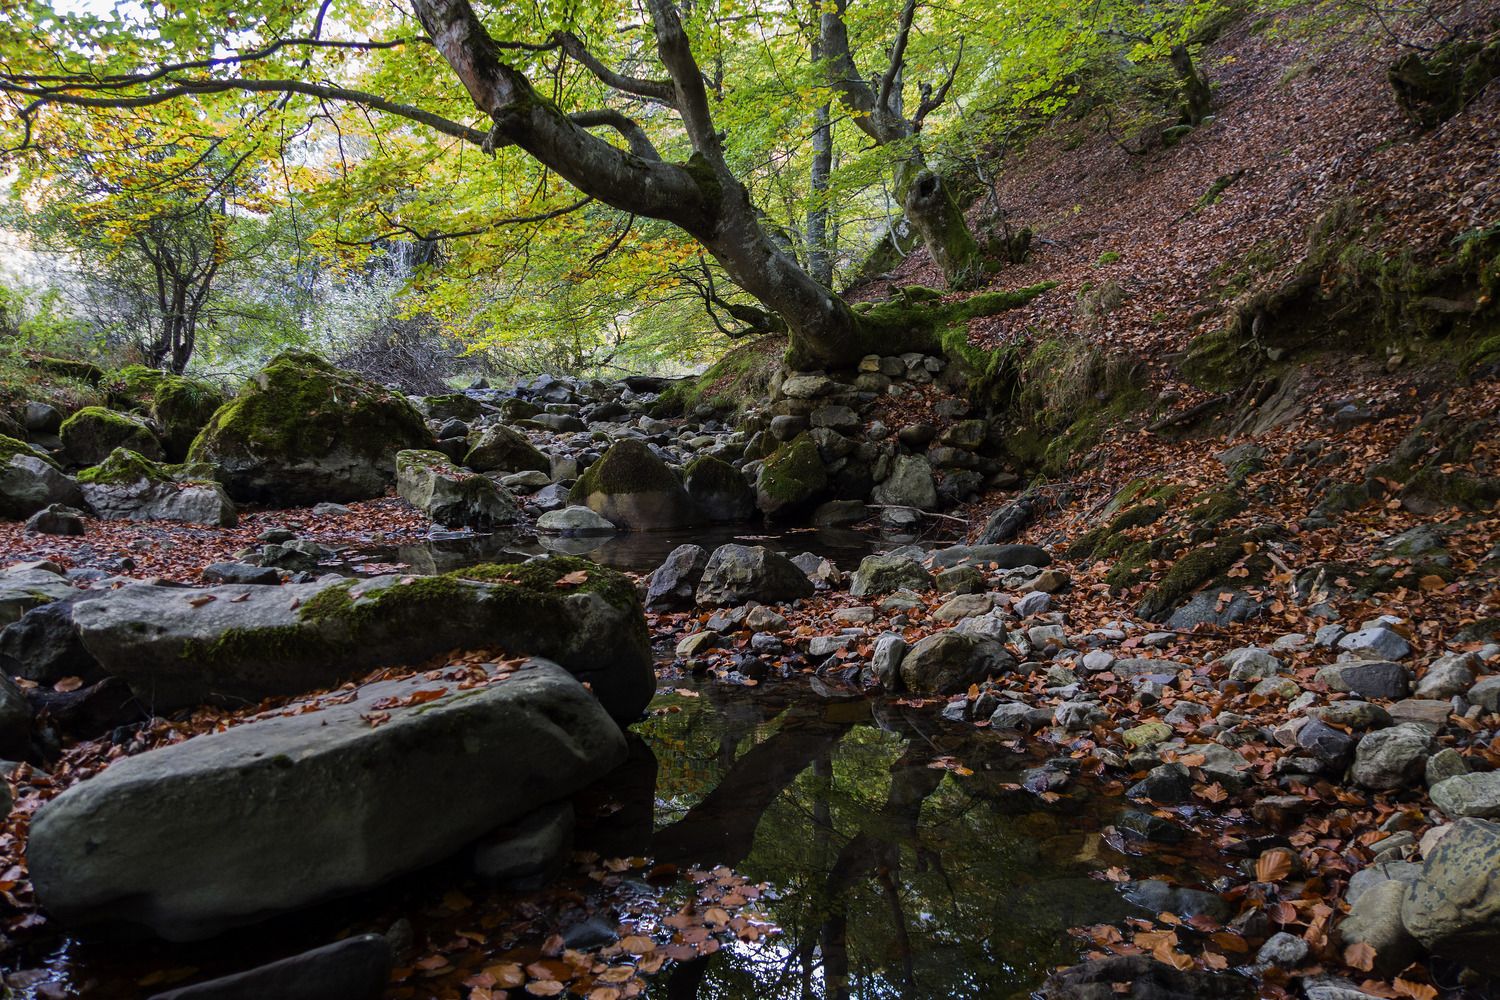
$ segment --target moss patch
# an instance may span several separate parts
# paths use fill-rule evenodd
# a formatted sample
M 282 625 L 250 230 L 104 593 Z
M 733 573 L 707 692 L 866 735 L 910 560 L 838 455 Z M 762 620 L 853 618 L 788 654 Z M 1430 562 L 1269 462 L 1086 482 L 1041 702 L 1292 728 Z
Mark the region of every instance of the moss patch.
M 1231 536 L 1195 548 L 1180 557 L 1157 585 L 1147 593 L 1137 608 L 1137 614 L 1148 620 L 1154 620 L 1177 606 L 1198 588 L 1228 570 L 1245 555 L 1243 546 L 1247 539 L 1243 536 Z
M 781 369 L 781 358 L 787 346 L 787 337 L 776 335 L 758 338 L 734 347 L 700 376 L 675 382 L 664 390 L 650 408 L 650 415 L 659 418 L 682 416 L 703 407 L 718 412 L 739 412 L 768 394 L 772 376 Z
M 135 483 L 142 480 L 165 483 L 213 482 L 213 467 L 202 463 L 167 464 L 151 461 L 138 453 L 125 448 L 117 448 L 103 461 L 80 472 L 77 477 L 78 482 L 98 485 Z
M 758 475 L 757 490 L 763 497 L 762 506 L 777 510 L 809 502 L 820 494 L 828 485 L 827 471 L 822 461 L 816 444 L 806 431 L 779 448 L 766 459 Z
M 17 455 L 23 455 L 37 458 L 54 468 L 58 467 L 57 463 L 46 453 L 21 440 L 0 434 L 0 465 L 8 464 L 11 458 Z

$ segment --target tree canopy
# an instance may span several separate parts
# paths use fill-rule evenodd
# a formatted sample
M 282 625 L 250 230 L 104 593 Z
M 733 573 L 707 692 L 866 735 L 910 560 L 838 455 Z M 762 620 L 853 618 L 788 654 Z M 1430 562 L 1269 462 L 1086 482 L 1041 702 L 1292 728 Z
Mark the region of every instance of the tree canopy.
M 431 316 L 470 345 L 491 348 L 586 331 L 592 345 L 645 344 L 680 354 L 727 335 L 789 329 L 795 352 L 811 360 L 846 361 L 875 344 L 894 350 L 914 335 L 857 315 L 836 294 L 880 244 L 907 252 L 915 229 L 954 285 L 986 284 L 958 206 L 983 188 L 978 155 L 1062 109 L 1084 89 L 1125 94 L 1104 79 L 1134 74 L 1153 86 L 1177 68 L 1186 107 L 1212 98 L 1191 64 L 1191 47 L 1225 10 L 1220 0 L 1142 6 L 1130 1 L 939 5 L 916 0 L 773 6 L 739 0 L 542 2 L 522 8 L 457 0 L 416 0 L 410 7 L 348 0 L 75 5 L 32 0 L 9 4 L 0 35 L 0 153 L 14 170 L 13 193 L 32 209 L 63 203 L 117 257 L 162 219 L 189 218 L 194 201 L 230 220 L 292 218 L 299 249 L 331 273 L 356 273 L 398 243 L 440 248 L 411 276 L 405 310 Z

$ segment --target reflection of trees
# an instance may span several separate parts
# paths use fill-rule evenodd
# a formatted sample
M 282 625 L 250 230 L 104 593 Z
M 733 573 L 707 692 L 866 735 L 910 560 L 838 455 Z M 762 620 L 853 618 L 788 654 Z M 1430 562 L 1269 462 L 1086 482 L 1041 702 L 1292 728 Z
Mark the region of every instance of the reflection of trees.
M 940 723 L 929 714 L 882 705 L 863 726 L 821 718 L 817 706 L 794 701 L 772 720 L 749 712 L 743 702 L 706 693 L 692 720 L 667 716 L 675 734 L 694 732 L 696 752 L 719 781 L 653 841 L 656 856 L 734 865 L 745 875 L 771 882 L 782 895 L 766 907 L 785 934 L 768 945 L 731 947 L 700 967 L 682 967 L 672 977 L 668 996 L 778 1000 L 794 998 L 997 996 L 1024 995 L 1056 964 L 1077 959 L 1066 928 L 1117 915 L 1119 903 L 1108 885 L 1086 878 L 1097 822 L 1077 805 L 1072 816 L 998 787 L 1015 779 L 1019 760 L 996 740 Z M 958 756 L 980 773 L 959 779 L 927 764 L 946 753 Z M 709 723 L 726 725 L 710 736 Z

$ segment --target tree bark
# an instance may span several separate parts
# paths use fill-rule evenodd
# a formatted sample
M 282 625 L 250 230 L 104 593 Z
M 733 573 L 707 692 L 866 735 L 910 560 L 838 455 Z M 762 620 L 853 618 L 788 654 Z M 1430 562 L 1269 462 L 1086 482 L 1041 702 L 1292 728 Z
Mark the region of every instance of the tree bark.
M 813 204 L 807 214 L 806 233 L 808 269 L 812 277 L 821 284 L 831 288 L 833 283 L 833 262 L 829 234 L 829 211 L 827 201 L 832 165 L 832 128 L 829 105 L 825 103 L 815 110 L 814 130 L 811 137 L 812 157 L 810 172 L 810 188 Z
M 1197 127 L 1212 112 L 1213 101 L 1211 88 L 1197 69 L 1186 46 L 1179 44 L 1173 46 L 1169 53 L 1169 61 L 1181 84 L 1182 104 L 1181 111 L 1182 123 Z

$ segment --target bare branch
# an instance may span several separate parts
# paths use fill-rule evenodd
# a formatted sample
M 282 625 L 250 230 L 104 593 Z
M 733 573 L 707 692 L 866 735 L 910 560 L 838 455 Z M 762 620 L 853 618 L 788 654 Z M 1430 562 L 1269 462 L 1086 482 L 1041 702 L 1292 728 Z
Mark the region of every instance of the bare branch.
M 919 130 L 927 115 L 944 104 L 962 62 L 964 49 L 964 40 L 960 38 L 958 50 L 954 63 L 944 81 L 933 95 L 930 86 L 924 86 L 919 106 L 912 119 L 915 132 Z
M 651 80 L 625 75 L 612 70 L 589 52 L 579 38 L 571 31 L 556 31 L 551 37 L 551 41 L 559 46 L 565 54 L 585 67 L 605 85 L 622 92 L 654 100 L 666 105 L 675 107 L 675 91 L 672 82 Z
M 338 244 L 348 246 L 371 246 L 398 236 L 409 236 L 419 241 L 432 242 L 465 238 L 483 234 L 505 226 L 532 224 L 548 221 L 578 211 L 595 200 L 588 196 L 555 210 L 531 215 L 501 218 L 481 226 L 459 231 L 423 233 L 411 227 L 398 224 L 385 233 L 362 240 L 335 239 Z
M 886 110 L 892 109 L 891 98 L 893 86 L 900 77 L 916 7 L 916 0 L 906 0 L 900 17 L 897 36 L 891 52 L 889 64 L 880 81 L 877 97 L 877 107 Z

